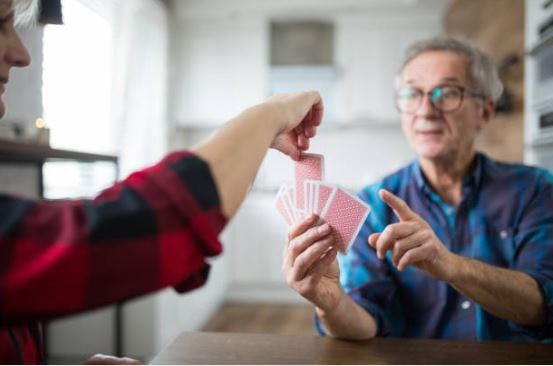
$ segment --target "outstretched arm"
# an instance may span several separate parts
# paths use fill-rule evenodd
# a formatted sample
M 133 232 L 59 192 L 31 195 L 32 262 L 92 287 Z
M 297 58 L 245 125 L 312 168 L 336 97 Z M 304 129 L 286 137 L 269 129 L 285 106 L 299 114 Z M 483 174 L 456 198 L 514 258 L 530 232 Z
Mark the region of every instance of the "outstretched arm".
M 195 154 L 185 151 L 171 153 L 157 164 L 137 172 L 104 191 L 93 200 L 66 200 L 62 201 L 34 200 L 0 194 L 0 269 L 0 324 L 20 324 L 78 312 L 140 295 L 172 285 L 181 292 L 195 288 L 206 282 L 208 266 L 204 258 L 218 254 L 223 250 L 217 236 L 227 221 L 238 209 L 268 147 L 273 146 L 297 159 L 300 151 L 308 147 L 308 140 L 321 120 L 322 104 L 317 92 L 277 96 L 258 106 L 249 109 L 231 121 L 212 138 L 197 148 Z
M 316 127 L 320 124 L 323 111 L 323 104 L 318 92 L 304 92 L 302 93 L 276 95 L 263 103 L 248 109 L 230 121 L 209 140 L 193 149 L 195 153 L 205 160 L 210 166 L 218 188 L 224 214 L 229 218 L 233 216 L 239 207 L 245 196 L 269 147 L 277 149 L 298 161 L 301 150 L 306 150 L 309 146 L 309 139 L 315 135 Z

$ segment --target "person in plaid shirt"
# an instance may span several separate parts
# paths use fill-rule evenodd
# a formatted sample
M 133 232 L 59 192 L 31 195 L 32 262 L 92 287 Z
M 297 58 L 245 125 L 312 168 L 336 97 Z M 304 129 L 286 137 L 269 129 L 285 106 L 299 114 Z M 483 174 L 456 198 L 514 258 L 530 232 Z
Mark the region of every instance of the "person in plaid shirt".
M 331 228 L 324 224 L 315 226 L 318 217 L 309 217 L 290 230 L 283 262 L 283 271 L 290 286 L 315 305 L 317 329 L 320 333 L 347 339 L 366 339 L 376 336 L 478 340 L 502 340 L 553 343 L 553 177 L 547 170 L 523 165 L 498 162 L 475 150 L 475 137 L 493 116 L 495 103 L 501 94 L 502 86 L 492 61 L 485 53 L 466 42 L 446 36 L 417 42 L 409 48 L 397 79 L 396 100 L 404 133 L 419 157 L 411 164 L 360 191 L 359 197 L 371 206 L 372 210 L 349 252 L 336 258 Z
M 169 286 L 180 292 L 189 291 L 205 283 L 209 269 L 206 258 L 221 253 L 222 247 L 217 236 L 240 206 L 268 148 L 273 147 L 297 160 L 301 151 L 306 150 L 322 118 L 323 104 L 317 91 L 277 95 L 258 105 L 247 109 L 220 129 L 212 138 L 189 151 L 175 151 L 155 165 L 137 172 L 102 192 L 94 199 L 50 201 L 0 194 L 0 363 L 42 363 L 42 340 L 39 322 L 59 316 L 71 314 L 121 301 Z M 34 1 L 0 0 L 0 80 L 3 92 L 11 67 L 22 67 L 30 64 L 30 57 L 14 28 L 16 5 L 35 6 Z M 5 105 L 0 101 L 0 116 L 5 113 Z M 114 359 L 117 363 L 130 360 Z

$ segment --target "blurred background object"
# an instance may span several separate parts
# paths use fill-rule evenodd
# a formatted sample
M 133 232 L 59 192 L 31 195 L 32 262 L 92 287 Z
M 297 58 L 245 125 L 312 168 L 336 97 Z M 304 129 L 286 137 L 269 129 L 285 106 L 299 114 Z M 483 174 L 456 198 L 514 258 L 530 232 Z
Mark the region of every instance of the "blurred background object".
M 525 37 L 524 26 L 525 2 L 520 0 L 484 0 L 475 2 L 459 0 L 455 0 L 450 3 L 444 15 L 444 29 L 448 34 L 465 37 L 489 53 L 496 62 L 504 88 L 504 93 L 498 104 L 499 109 L 495 118 L 482 132 L 477 141 L 477 147 L 496 159 L 513 162 L 522 162 L 524 154 L 524 141 L 523 137 L 524 125 L 524 81 Z

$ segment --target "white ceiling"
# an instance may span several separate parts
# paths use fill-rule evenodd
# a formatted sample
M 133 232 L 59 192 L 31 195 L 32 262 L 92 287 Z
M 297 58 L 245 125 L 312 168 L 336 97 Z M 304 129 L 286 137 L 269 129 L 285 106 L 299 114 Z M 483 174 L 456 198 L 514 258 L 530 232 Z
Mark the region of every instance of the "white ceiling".
M 352 14 L 363 12 L 388 13 L 393 12 L 402 13 L 409 12 L 422 13 L 437 12 L 442 13 L 451 0 L 169 0 L 168 4 L 176 19 L 183 19 L 213 17 L 258 16 L 262 15 L 279 18 L 322 18 L 339 14 Z

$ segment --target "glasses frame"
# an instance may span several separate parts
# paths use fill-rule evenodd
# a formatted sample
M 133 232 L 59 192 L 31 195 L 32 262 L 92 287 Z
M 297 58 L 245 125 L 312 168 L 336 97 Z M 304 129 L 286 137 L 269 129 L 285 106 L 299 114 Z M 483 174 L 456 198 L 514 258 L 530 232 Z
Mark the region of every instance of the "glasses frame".
M 487 97 L 482 93 L 478 92 L 468 87 L 462 85 L 448 84 L 441 84 L 443 85 L 438 85 L 425 92 L 419 89 L 422 93 L 417 106 L 411 111 L 407 110 L 401 110 L 399 103 L 399 91 L 406 86 L 404 86 L 396 90 L 395 101 L 395 106 L 397 110 L 401 113 L 411 114 L 415 114 L 422 104 L 424 98 L 428 97 L 432 107 L 439 111 L 443 113 L 450 113 L 458 110 L 463 104 L 465 92 L 472 97 L 478 98 L 483 100 Z M 460 92 L 460 97 L 458 105 L 454 109 L 445 110 L 440 107 L 436 105 L 432 98 L 432 93 L 436 88 L 451 87 L 457 88 Z

